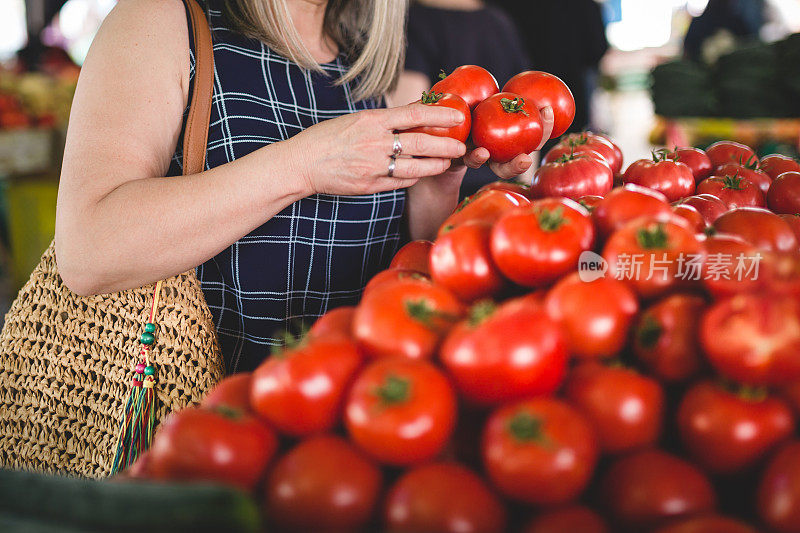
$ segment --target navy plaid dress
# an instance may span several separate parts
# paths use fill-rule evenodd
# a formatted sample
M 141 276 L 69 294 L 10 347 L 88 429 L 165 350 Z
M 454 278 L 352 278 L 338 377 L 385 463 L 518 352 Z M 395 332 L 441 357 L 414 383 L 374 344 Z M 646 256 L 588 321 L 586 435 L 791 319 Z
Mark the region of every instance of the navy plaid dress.
M 281 344 L 283 335 L 300 322 L 308 323 L 332 308 L 356 303 L 367 280 L 388 265 L 398 247 L 406 194 L 401 190 L 363 196 L 314 195 L 298 201 L 196 269 L 208 304 L 212 313 L 229 373 L 252 370 L 269 354 L 271 346 Z M 212 29 L 215 61 L 214 88 L 207 152 L 207 169 L 228 163 L 270 143 L 284 140 L 321 121 L 381 105 L 377 100 L 353 101 L 350 85 L 337 86 L 332 83 L 348 68 L 344 55 L 323 66 L 325 74 L 305 71 L 256 40 L 246 38 L 227 28 L 216 1 L 207 2 L 209 22 Z M 181 175 L 180 142 L 168 175 Z M 192 54 L 190 75 L 194 77 L 194 58 Z

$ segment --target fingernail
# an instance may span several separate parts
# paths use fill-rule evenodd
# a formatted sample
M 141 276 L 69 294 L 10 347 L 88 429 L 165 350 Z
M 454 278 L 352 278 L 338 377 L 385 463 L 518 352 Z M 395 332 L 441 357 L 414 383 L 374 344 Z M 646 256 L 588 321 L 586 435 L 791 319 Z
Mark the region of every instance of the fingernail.
M 554 112 L 552 107 L 550 106 L 546 106 L 541 110 L 543 116 L 545 120 L 552 120 L 554 117 Z
M 465 144 L 464 143 L 460 143 L 459 145 L 458 154 L 460 156 L 462 156 L 466 154 L 467 149 Z
M 452 120 L 458 124 L 464 123 L 465 117 L 463 113 L 458 111 L 454 111 L 452 114 Z

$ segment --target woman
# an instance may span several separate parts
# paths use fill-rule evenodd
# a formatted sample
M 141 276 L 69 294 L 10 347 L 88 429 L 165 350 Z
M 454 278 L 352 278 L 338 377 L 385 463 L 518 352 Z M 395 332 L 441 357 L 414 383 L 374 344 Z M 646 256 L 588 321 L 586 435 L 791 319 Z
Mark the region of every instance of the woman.
M 405 0 L 210 0 L 206 5 L 214 42 L 215 64 L 214 92 L 205 172 L 179 177 L 179 142 L 193 71 L 185 10 L 179 0 L 127 0 L 120 2 L 101 27 L 84 64 L 74 101 L 67 139 L 57 209 L 56 248 L 60 272 L 66 285 L 79 294 L 100 294 L 148 284 L 195 267 L 214 319 L 229 372 L 253 369 L 267 355 L 269 346 L 279 344 L 290 322 L 318 316 L 334 306 L 356 303 L 365 282 L 388 264 L 399 243 L 403 217 L 411 239 L 431 237 L 455 204 L 465 165 L 480 166 L 489 158 L 486 149 L 467 150 L 461 142 L 427 135 L 394 132 L 418 126 L 451 126 L 465 118 L 455 111 L 416 104 L 393 109 L 380 109 L 383 96 L 394 84 L 403 59 Z M 524 154 L 494 170 L 503 178 L 525 171 L 532 159 Z M 400 141 L 405 159 L 391 160 L 395 139 Z

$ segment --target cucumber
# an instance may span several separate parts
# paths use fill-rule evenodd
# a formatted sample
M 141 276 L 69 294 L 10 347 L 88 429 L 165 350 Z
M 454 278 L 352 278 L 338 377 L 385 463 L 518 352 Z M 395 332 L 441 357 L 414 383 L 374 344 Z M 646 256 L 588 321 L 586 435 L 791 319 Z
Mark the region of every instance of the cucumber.
M 200 484 L 173 484 L 146 482 L 137 480 L 102 481 L 56 476 L 0 469 L 0 515 L 8 521 L 18 520 L 23 525 L 17 530 L 22 531 L 26 520 L 38 523 L 43 531 L 188 532 L 222 531 L 231 532 L 256 532 L 260 530 L 260 517 L 254 501 L 245 493 L 232 488 Z M 1 526 L 1 531 L 14 531 Z

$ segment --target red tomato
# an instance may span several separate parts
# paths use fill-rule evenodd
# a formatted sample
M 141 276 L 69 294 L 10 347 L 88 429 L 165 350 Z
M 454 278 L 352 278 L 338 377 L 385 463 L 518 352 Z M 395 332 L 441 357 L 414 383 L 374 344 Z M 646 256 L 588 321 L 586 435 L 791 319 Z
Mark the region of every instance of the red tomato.
M 714 514 L 706 514 L 694 517 L 679 521 L 658 529 L 653 533 L 759 533 L 756 529 L 747 524 L 734 519 Z
M 372 517 L 381 490 L 382 475 L 378 467 L 342 438 L 323 434 L 301 442 L 279 459 L 268 475 L 264 495 L 264 511 L 269 521 L 270 526 L 282 531 L 357 531 L 364 527 Z
M 432 91 L 458 95 L 467 103 L 470 109 L 474 109 L 477 105 L 499 91 L 498 83 L 492 74 L 484 68 L 474 65 L 464 65 L 457 68 L 448 76 L 443 70 L 440 76 L 441 80 L 432 86 Z
M 759 170 L 755 167 L 752 168 L 738 163 L 727 163 L 718 167 L 714 173 L 718 176 L 739 176 L 748 180 L 755 185 L 766 195 L 772 182 L 772 178 L 767 174 Z
M 521 96 L 506 92 L 501 92 L 485 100 L 475 108 L 473 117 L 472 138 L 477 146 L 486 148 L 489 152 L 491 160 L 500 163 L 508 162 L 518 155 L 533 153 L 542 141 L 543 129 L 538 109 L 534 103 L 526 103 Z
M 772 154 L 762 158 L 758 168 L 768 174 L 773 180 L 785 172 L 800 172 L 800 164 L 794 159 L 784 155 L 776 154 Z
M 757 495 L 757 506 L 759 517 L 771 530 L 777 533 L 795 533 L 800 530 L 800 441 L 793 440 L 782 447 L 773 457 L 766 468 L 759 483 Z
M 586 195 L 594 195 L 603 196 L 611 190 L 613 185 L 613 174 L 607 163 L 603 160 L 584 155 L 575 155 L 562 157 L 552 162 L 542 165 L 535 173 L 531 185 L 531 195 L 536 198 L 559 197 L 565 197 L 575 200 Z
M 740 176 L 734 175 L 732 176 L 712 176 L 698 184 L 696 192 L 699 194 L 709 194 L 717 197 L 724 202 L 728 209 L 733 209 L 739 207 L 764 207 L 766 203 L 764 194 L 759 187 L 746 178 Z
M 603 196 L 591 195 L 586 195 L 578 198 L 578 203 L 592 213 L 597 205 L 603 200 Z
M 790 226 L 794 232 L 799 243 L 800 241 L 800 214 L 782 214 L 778 215 L 787 222 Z
M 455 327 L 445 341 L 440 352 L 442 361 L 461 396 L 469 402 L 479 405 L 496 405 L 537 395 L 551 394 L 559 387 L 565 375 L 567 362 L 567 353 L 565 341 L 558 325 L 550 319 L 538 303 L 530 299 L 516 299 L 508 302 L 497 308 L 489 302 L 482 302 L 473 307 L 470 317 Z
M 448 379 L 430 363 L 402 358 L 388 358 L 369 364 L 357 378 L 351 389 L 345 411 L 345 422 L 351 440 L 371 456 L 383 463 L 398 466 L 416 465 L 432 459 L 440 453 L 446 444 L 454 427 L 456 412 L 456 398 Z
M 691 170 L 688 166 L 680 162 L 662 159 L 655 153 L 653 159 L 641 159 L 631 164 L 624 173 L 623 179 L 624 183 L 631 183 L 652 189 L 660 192 L 666 196 L 668 201 L 672 202 L 694 194 L 695 188 L 695 180 Z
M 698 325 L 705 306 L 705 300 L 699 296 L 684 294 L 674 294 L 654 303 L 641 314 L 636 325 L 633 346 L 637 357 L 655 377 L 666 382 L 675 382 L 686 381 L 698 374 L 702 367 L 702 360 L 698 345 Z
M 663 524 L 670 519 L 685 517 L 714 510 L 716 497 L 710 482 L 697 468 L 682 459 L 658 450 L 646 450 L 622 457 L 613 463 L 602 479 L 600 492 L 611 515 L 624 530 L 649 530 Z
M 530 194 L 530 187 L 516 182 L 505 180 L 500 180 L 485 185 L 478 190 L 476 194 L 479 194 L 487 191 L 494 190 L 512 192 L 527 198 Z
M 412 241 L 404 245 L 394 256 L 390 264 L 390 268 L 416 271 L 430 276 L 429 267 L 429 257 L 433 242 L 426 240 L 418 240 Z
M 690 168 L 694 177 L 696 184 L 710 176 L 713 170 L 712 164 L 709 158 L 703 150 L 697 148 L 689 147 L 687 148 L 677 148 L 666 156 L 670 159 L 684 163 Z
M 722 233 L 705 238 L 706 259 L 702 268 L 702 282 L 708 292 L 716 298 L 720 298 L 746 292 L 753 292 L 760 289 L 763 285 L 763 275 L 759 273 L 761 267 L 758 250 L 753 246 L 745 242 L 741 237 Z
M 508 497 L 530 504 L 549 505 L 568 502 L 579 496 L 590 480 L 597 461 L 598 448 L 594 431 L 589 421 L 576 410 L 560 400 L 545 397 L 507 405 L 496 411 L 490 416 L 483 434 L 483 461 L 488 476 L 499 490 Z
M 339 337 L 331 337 L 308 341 L 293 349 L 288 349 L 265 360 L 254 372 L 250 398 L 253 411 L 282 433 L 297 437 L 321 433 L 331 430 L 339 421 L 346 390 L 361 363 L 361 355 L 357 347 L 352 341 Z
M 567 273 L 577 269 L 579 256 L 583 251 L 591 249 L 594 239 L 594 229 L 587 211 L 574 201 L 564 198 L 551 198 L 533 202 L 530 206 L 509 211 L 495 223 L 491 237 L 491 250 L 493 259 L 502 273 L 516 283 L 530 287 L 539 287 L 547 285 Z
M 687 204 L 677 204 L 672 207 L 673 212 L 679 217 L 684 219 L 695 232 L 700 233 L 704 231 L 708 225 L 704 218 L 696 208 Z
M 714 224 L 714 228 L 719 232 L 726 233 L 738 236 L 754 246 L 762 250 L 779 251 L 792 251 L 798 249 L 798 241 L 792 229 L 786 221 L 765 209 L 757 208 L 738 208 L 730 211 L 719 218 Z
M 638 311 L 638 301 L 635 294 L 626 283 L 612 278 L 599 278 L 588 282 L 582 281 L 576 272 L 561 279 L 548 293 L 545 304 L 548 315 L 560 325 L 567 341 L 570 354 L 582 358 L 602 358 L 615 356 L 626 344 L 629 329 L 633 319 Z
M 393 282 L 386 282 L 374 288 L 363 298 L 356 311 L 353 323 L 354 336 L 369 357 L 403 356 L 412 359 L 427 359 L 434 353 L 441 339 L 464 312 L 462 304 L 447 289 L 422 280 L 404 279 Z
M 730 474 L 740 472 L 755 465 L 777 445 L 791 436 L 794 429 L 793 415 L 789 406 L 777 397 L 769 397 L 765 392 L 742 391 L 738 394 L 711 382 L 702 382 L 695 385 L 684 395 L 677 413 L 677 425 L 684 446 L 696 463 L 711 473 L 720 474 Z
M 477 220 L 493 223 L 506 212 L 516 207 L 530 205 L 529 199 L 525 196 L 510 191 L 490 190 L 465 198 L 448 218 L 443 223 L 439 231 L 439 236 L 448 231 L 468 221 Z
M 800 379 L 800 358 L 796 357 L 800 350 L 800 303 L 794 299 L 786 296 L 753 294 L 741 294 L 719 302 L 708 309 L 702 320 L 700 338 L 702 346 L 712 366 L 723 376 L 745 384 L 781 386 Z
M 564 387 L 564 397 L 569 403 L 580 411 L 593 423 L 596 430 L 601 451 L 611 454 L 627 452 L 650 446 L 657 441 L 661 433 L 664 410 L 664 393 L 659 383 L 632 370 L 621 367 L 607 367 L 594 362 L 580 364 L 570 373 Z
M 585 146 L 599 153 L 608 163 L 615 175 L 620 172 L 623 164 L 622 152 L 615 144 L 606 137 L 589 132 L 566 134 L 553 149 L 565 147 L 569 149 L 581 146 Z
M 224 407 L 214 409 L 190 408 L 174 413 L 160 426 L 148 455 L 148 468 L 155 478 L 182 481 L 206 481 L 235 486 L 249 491 L 255 488 L 277 448 L 278 442 L 274 433 L 254 417 Z
M 402 280 L 414 280 L 426 283 L 431 284 L 432 282 L 429 276 L 415 270 L 410 270 L 394 268 L 390 268 L 375 275 L 367 284 L 362 294 L 362 300 L 377 287 L 385 283 L 390 283 Z M 350 325 L 352 333 L 352 321 L 355 316 L 355 311 Z
M 507 518 L 504 506 L 478 475 L 465 467 L 454 463 L 435 463 L 418 467 L 407 472 L 388 490 L 384 511 L 384 522 L 388 531 L 395 533 L 405 532 L 412 533 L 428 532 L 455 533 L 467 532 L 498 533 L 505 531 Z
M 313 338 L 319 338 L 331 336 L 337 336 L 346 339 L 352 339 L 352 326 L 356 308 L 353 306 L 345 306 L 330 310 L 314 322 L 309 331 L 309 336 Z
M 800 252 L 796 251 L 788 252 L 765 252 L 762 261 L 762 269 L 763 285 L 765 290 L 775 294 L 788 295 L 800 297 Z
M 782 174 L 777 177 L 770 187 L 767 193 L 767 202 L 771 210 L 776 213 L 783 214 L 800 214 L 800 171 L 795 172 L 787 172 Z
M 709 146 L 706 150 L 706 154 L 715 168 L 729 162 L 744 163 L 758 162 L 755 152 L 749 147 L 743 144 L 732 141 L 719 141 Z
M 609 528 L 600 516 L 589 508 L 579 505 L 571 505 L 547 511 L 534 518 L 523 530 L 524 533 L 610 533 Z
M 598 203 L 592 213 L 592 217 L 599 235 L 606 237 L 632 220 L 645 216 L 670 215 L 672 210 L 664 195 L 656 191 L 635 185 L 630 184 L 623 187 L 615 188 L 605 196 L 604 200 Z
M 241 411 L 245 413 L 252 414 L 250 403 L 250 390 L 252 379 L 252 373 L 248 372 L 244 372 L 229 376 L 220 381 L 208 395 L 201 401 L 201 406 L 210 409 L 221 407 L 226 407 Z
M 469 137 L 472 125 L 472 120 L 469 106 L 461 97 L 457 95 L 431 91 L 429 92 L 424 92 L 420 102 L 424 105 L 450 108 L 461 112 L 464 116 L 464 121 L 456 126 L 448 127 L 420 126 L 406 131 L 410 133 L 422 133 L 435 136 L 452 138 L 461 142 L 465 142 Z
M 716 196 L 709 194 L 698 194 L 687 198 L 681 201 L 679 205 L 687 205 L 696 208 L 703 217 L 707 225 L 713 224 L 719 216 L 728 211 L 727 205 Z
M 433 247 L 430 257 L 430 270 L 434 281 L 450 290 L 463 301 L 471 302 L 481 298 L 493 297 L 505 286 L 505 280 L 491 258 L 490 244 L 491 224 L 480 221 L 472 221 L 459 226 L 439 237 Z
M 503 88 L 503 92 L 518 94 L 533 104 L 539 109 L 548 106 L 552 107 L 554 114 L 554 124 L 551 138 L 557 137 L 565 133 L 573 121 L 575 114 L 575 102 L 569 87 L 557 76 L 545 72 L 535 71 L 527 71 L 516 75 L 509 80 Z
M 603 255 L 609 266 L 608 272 L 611 276 L 628 282 L 641 297 L 649 298 L 661 295 L 670 290 L 699 278 L 699 270 L 693 267 L 702 265 L 704 250 L 692 231 L 682 219 L 641 218 L 628 223 L 611 235 L 604 248 Z
M 586 156 L 603 162 L 608 164 L 608 161 L 597 151 L 586 145 L 579 145 L 575 146 L 564 144 L 558 144 L 555 147 L 548 151 L 542 159 L 541 164 L 543 165 L 552 163 L 566 156 L 579 155 Z

